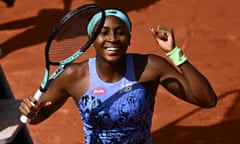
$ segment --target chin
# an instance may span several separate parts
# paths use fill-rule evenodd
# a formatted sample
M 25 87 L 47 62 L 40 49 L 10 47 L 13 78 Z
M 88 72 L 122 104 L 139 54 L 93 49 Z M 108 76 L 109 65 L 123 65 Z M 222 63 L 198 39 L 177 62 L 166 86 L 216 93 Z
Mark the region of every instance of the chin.
M 108 62 L 113 63 L 117 63 L 122 62 L 125 57 L 125 54 L 124 56 L 122 55 L 112 55 L 110 56 L 106 56 L 105 58 Z

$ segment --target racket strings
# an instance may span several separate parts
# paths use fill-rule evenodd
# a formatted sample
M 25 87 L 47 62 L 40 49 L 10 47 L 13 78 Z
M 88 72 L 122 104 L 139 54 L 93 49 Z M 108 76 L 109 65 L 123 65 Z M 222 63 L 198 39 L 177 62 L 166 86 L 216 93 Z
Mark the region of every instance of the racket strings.
M 100 11 L 99 10 L 98 8 L 90 8 L 76 13 L 69 19 L 64 23 L 61 26 L 56 33 L 55 37 L 54 38 L 51 43 L 51 45 L 48 51 L 48 58 L 50 62 L 59 62 L 71 56 L 80 49 L 88 42 L 89 38 L 87 31 L 87 28 L 89 21 L 93 15 Z
M 87 36 L 81 36 L 81 38 L 73 38 L 65 39 L 60 41 L 58 40 L 54 40 L 52 43 L 51 50 L 49 52 L 49 58 L 51 62 L 59 62 L 69 57 L 79 49 L 87 40 L 88 39 Z

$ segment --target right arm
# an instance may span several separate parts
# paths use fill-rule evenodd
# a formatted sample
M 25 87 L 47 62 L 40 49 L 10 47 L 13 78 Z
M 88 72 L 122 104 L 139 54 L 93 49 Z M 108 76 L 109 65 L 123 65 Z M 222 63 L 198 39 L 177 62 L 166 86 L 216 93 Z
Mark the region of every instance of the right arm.
M 61 80 L 64 74 L 63 72 L 60 77 L 55 80 L 51 82 L 50 86 L 49 86 L 47 91 L 42 93 L 39 99 L 40 100 L 37 100 L 33 97 L 31 96 L 23 99 L 21 104 L 19 108 L 20 112 L 24 115 L 28 117 L 29 120 L 30 118 L 30 124 L 36 124 L 41 122 L 48 118 L 48 117 L 58 109 L 64 104 L 68 97 L 67 93 L 66 93 L 63 91 L 60 83 L 62 83 Z
M 52 81 L 48 88 L 46 92 L 42 93 L 38 101 L 32 97 L 28 97 L 23 99 L 19 109 L 22 114 L 26 116 L 31 120 L 30 124 L 36 124 L 41 122 L 48 118 L 51 115 L 56 111 L 65 103 L 69 96 L 73 97 L 75 101 L 78 101 L 81 97 L 87 88 L 87 81 L 88 77 L 87 76 L 88 72 L 87 71 L 87 67 L 85 67 L 89 65 L 85 64 L 74 64 L 67 67 L 62 74 L 59 75 L 56 79 Z M 35 103 L 34 107 L 31 103 Z

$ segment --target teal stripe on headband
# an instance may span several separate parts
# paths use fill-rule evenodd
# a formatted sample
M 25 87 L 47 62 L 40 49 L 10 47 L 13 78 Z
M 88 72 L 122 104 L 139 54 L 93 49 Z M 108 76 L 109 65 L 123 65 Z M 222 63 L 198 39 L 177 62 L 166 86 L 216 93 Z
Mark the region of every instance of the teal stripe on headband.
M 123 12 L 117 9 L 106 9 L 105 11 L 105 15 L 108 16 L 113 16 L 117 17 L 123 21 L 126 25 L 128 29 L 129 32 L 131 32 L 131 23 L 127 15 Z M 95 26 L 100 19 L 102 15 L 102 13 L 98 12 L 100 13 L 95 14 L 89 22 L 87 29 L 88 35 L 92 36 L 91 35 L 93 31 Z

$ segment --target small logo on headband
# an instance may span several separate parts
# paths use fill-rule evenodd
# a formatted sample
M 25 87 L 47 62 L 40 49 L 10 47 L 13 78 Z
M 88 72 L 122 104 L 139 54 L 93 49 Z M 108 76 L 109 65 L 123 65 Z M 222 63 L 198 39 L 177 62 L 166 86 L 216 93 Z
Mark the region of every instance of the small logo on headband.
M 111 10 L 113 11 L 109 11 L 109 13 L 117 14 L 117 11 Z

